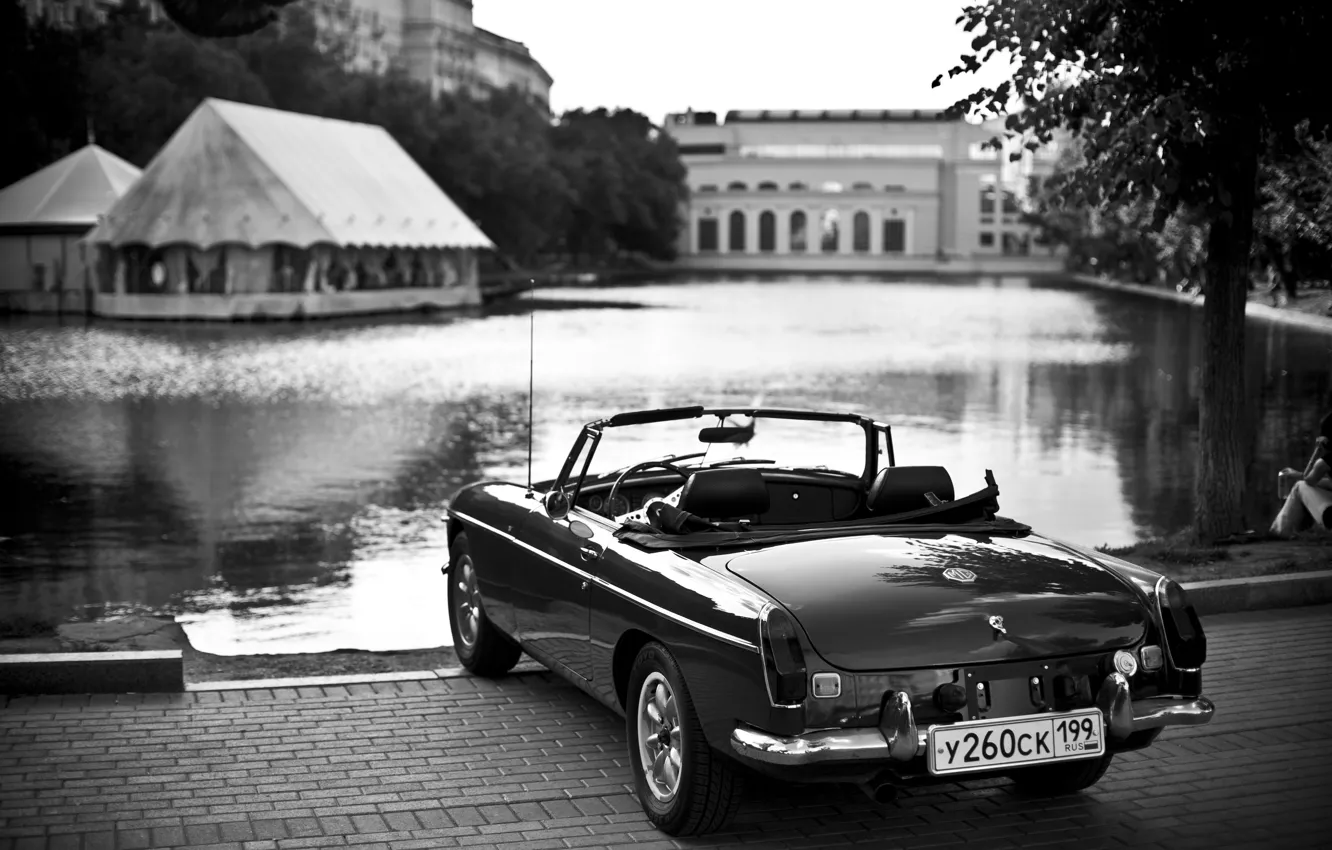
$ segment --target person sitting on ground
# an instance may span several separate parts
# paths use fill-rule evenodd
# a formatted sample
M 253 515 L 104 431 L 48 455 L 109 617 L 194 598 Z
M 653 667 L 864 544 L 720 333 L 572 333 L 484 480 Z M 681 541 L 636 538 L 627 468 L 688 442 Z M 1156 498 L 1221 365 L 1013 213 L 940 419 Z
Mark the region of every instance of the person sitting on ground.
M 1299 476 L 1270 528 L 1271 533 L 1276 536 L 1288 537 L 1308 526 L 1312 522 L 1332 531 L 1332 466 L 1329 462 L 1329 446 L 1332 442 L 1332 414 L 1328 414 L 1320 423 L 1320 434 L 1316 440 L 1314 451 L 1302 473 L 1292 469 L 1283 470 L 1281 474 L 1282 481 Z

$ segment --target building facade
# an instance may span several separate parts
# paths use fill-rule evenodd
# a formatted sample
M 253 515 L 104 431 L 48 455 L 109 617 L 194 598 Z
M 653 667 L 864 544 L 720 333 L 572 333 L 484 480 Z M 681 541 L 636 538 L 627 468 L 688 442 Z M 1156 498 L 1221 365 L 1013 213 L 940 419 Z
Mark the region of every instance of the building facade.
M 70 27 L 78 24 L 81 20 L 95 22 L 105 22 L 108 12 L 123 5 L 123 0 L 21 0 L 31 20 L 42 18 L 54 25 Z M 151 20 L 156 21 L 165 19 L 165 15 L 159 3 L 154 0 L 140 0 L 140 5 L 147 9 Z
M 669 114 L 664 129 L 675 138 L 688 171 L 689 198 L 679 250 L 683 258 L 855 259 L 850 268 L 890 266 L 893 258 L 928 258 L 933 261 L 975 257 L 1028 257 L 1033 251 L 1030 229 L 1020 221 L 1021 206 L 1031 180 L 1053 167 L 1055 151 L 1045 147 L 1013 164 L 1005 152 L 986 150 L 982 144 L 996 135 L 996 127 L 947 119 L 934 112 L 882 110 L 830 111 L 730 111 L 720 123 L 714 113 Z
M 320 30 L 345 42 L 352 50 L 352 68 L 380 73 L 399 62 L 411 77 L 431 87 L 432 94 L 462 92 L 484 98 L 490 91 L 516 86 L 548 113 L 553 80 L 524 44 L 474 26 L 472 18 L 473 3 L 468 0 L 315 0 L 312 6 Z

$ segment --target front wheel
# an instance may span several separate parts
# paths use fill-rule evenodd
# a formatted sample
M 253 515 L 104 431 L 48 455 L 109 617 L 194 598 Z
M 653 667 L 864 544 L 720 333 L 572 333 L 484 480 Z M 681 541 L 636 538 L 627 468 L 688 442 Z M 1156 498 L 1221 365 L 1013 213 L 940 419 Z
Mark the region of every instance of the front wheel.
M 659 643 L 649 643 L 640 651 L 632 667 L 627 693 L 626 724 L 629 752 L 636 791 L 646 816 L 663 832 L 676 836 L 701 834 L 721 829 L 737 808 L 743 790 L 740 774 L 708 745 L 679 669 L 669 651 Z
M 1011 776 L 1019 791 L 1033 795 L 1046 796 L 1077 792 L 1095 785 L 1105 774 L 1113 759 L 1113 753 L 1105 753 L 1101 758 L 1080 760 L 1059 764 L 1050 764 L 1021 769 L 1013 772 Z
M 487 619 L 482 603 L 475 565 L 471 556 L 466 533 L 459 535 L 452 543 L 447 597 L 454 648 L 460 662 L 467 670 L 480 676 L 493 677 L 502 676 L 515 666 L 522 652 L 519 645 L 501 632 Z

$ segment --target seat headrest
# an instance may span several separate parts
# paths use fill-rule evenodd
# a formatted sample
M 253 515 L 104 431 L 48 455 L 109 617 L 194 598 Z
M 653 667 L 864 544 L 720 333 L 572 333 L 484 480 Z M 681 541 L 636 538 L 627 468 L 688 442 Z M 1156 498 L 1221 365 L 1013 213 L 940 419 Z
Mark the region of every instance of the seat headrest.
M 689 477 L 683 488 L 678 505 L 680 509 L 706 518 L 723 519 L 749 516 L 766 512 L 770 505 L 768 490 L 760 472 L 752 469 L 717 469 L 696 472 Z
M 932 492 L 943 501 L 954 500 L 954 488 L 949 474 L 945 468 L 938 466 L 898 466 L 884 468 L 879 471 L 867 494 L 867 507 L 870 512 L 883 515 L 901 513 L 931 506 L 924 493 Z

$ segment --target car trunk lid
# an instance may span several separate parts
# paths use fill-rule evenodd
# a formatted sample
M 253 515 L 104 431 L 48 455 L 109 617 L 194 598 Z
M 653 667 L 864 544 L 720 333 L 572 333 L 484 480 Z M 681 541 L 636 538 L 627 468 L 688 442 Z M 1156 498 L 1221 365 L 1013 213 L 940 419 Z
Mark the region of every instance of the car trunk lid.
M 1148 614 L 1134 593 L 1117 577 L 1097 563 L 1036 536 L 1009 538 L 943 534 L 908 537 L 871 535 L 784 544 L 736 555 L 726 568 L 777 599 L 798 619 L 817 653 L 834 666 L 857 671 L 973 664 L 1105 651 L 1130 646 L 1144 635 Z

